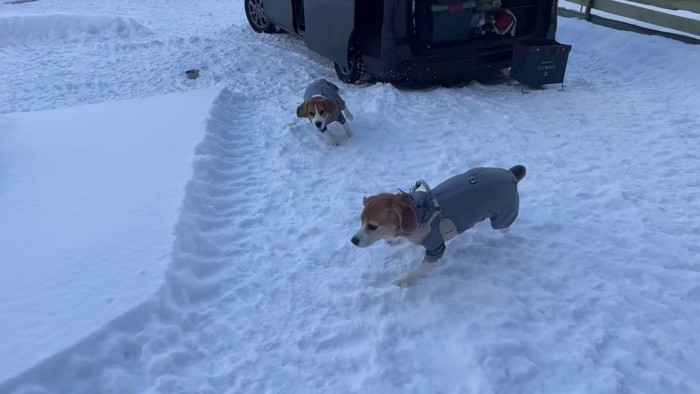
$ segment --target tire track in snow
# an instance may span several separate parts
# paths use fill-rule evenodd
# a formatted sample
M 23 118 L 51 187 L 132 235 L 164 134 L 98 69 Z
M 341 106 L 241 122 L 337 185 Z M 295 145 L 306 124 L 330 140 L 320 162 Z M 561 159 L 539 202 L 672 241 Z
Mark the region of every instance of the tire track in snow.
M 261 307 L 261 301 L 255 288 L 249 284 L 260 266 L 242 258 L 248 249 L 257 247 L 252 239 L 256 232 L 265 230 L 269 222 L 267 205 L 264 197 L 267 192 L 263 174 L 270 171 L 265 150 L 255 146 L 260 142 L 248 137 L 248 120 L 255 117 L 257 108 L 249 97 L 225 89 L 214 103 L 205 138 L 196 150 L 194 178 L 188 185 L 180 222 L 177 226 L 177 239 L 173 254 L 173 264 L 166 281 L 170 294 L 186 312 L 187 320 L 181 341 L 172 352 L 165 352 L 146 364 L 150 368 L 164 366 L 151 370 L 150 378 L 154 392 L 164 393 L 185 392 L 206 392 L 212 390 L 206 382 L 193 376 L 191 380 L 183 379 L 194 362 L 205 364 L 211 361 L 209 355 L 223 345 L 218 338 L 235 338 L 237 333 L 229 326 L 220 324 L 214 311 L 220 312 L 216 306 L 227 299 L 235 299 L 241 306 L 241 318 Z

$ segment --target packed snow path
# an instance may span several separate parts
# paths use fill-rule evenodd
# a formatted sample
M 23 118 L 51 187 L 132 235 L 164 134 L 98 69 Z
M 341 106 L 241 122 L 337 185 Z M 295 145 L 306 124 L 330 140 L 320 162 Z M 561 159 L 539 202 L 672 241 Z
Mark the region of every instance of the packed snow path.
M 465 88 L 407 92 L 384 85 L 345 88 L 348 105 L 355 115 L 355 138 L 337 148 L 326 147 L 293 112 L 305 85 L 312 77 L 332 77 L 332 71 L 285 36 L 254 36 L 240 21 L 227 45 L 236 55 L 218 58 L 241 71 L 214 101 L 204 138 L 195 151 L 193 178 L 189 181 L 164 287 L 157 295 L 80 343 L 0 385 L 1 393 L 242 393 L 275 392 L 449 393 L 620 392 L 689 393 L 700 391 L 700 339 L 696 329 L 700 324 L 700 217 L 698 77 L 693 67 L 700 63 L 698 48 L 665 40 L 612 31 L 575 21 L 561 20 L 559 40 L 573 44 L 564 93 L 552 89 L 521 95 L 516 88 L 473 84 Z M 420 177 L 434 185 L 453 174 L 480 165 L 509 166 L 520 162 L 528 167 L 528 175 L 521 184 L 521 216 L 506 237 L 482 225 L 452 241 L 437 270 L 404 291 L 390 284 L 420 259 L 422 250 L 408 245 L 354 249 L 348 239 L 359 223 L 362 195 L 407 188 Z M 269 55 L 268 67 L 251 72 L 253 52 Z

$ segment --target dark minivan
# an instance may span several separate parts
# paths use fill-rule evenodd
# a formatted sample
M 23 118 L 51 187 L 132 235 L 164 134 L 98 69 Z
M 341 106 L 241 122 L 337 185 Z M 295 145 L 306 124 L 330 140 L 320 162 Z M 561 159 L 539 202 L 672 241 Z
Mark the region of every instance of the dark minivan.
M 395 82 L 447 83 L 471 79 L 484 72 L 495 71 L 510 67 L 513 56 L 513 48 L 516 40 L 555 39 L 557 24 L 557 0 L 244 0 L 246 16 L 254 31 L 271 33 L 282 30 L 302 38 L 310 49 L 333 61 L 338 78 L 345 83 L 361 83 L 371 80 Z

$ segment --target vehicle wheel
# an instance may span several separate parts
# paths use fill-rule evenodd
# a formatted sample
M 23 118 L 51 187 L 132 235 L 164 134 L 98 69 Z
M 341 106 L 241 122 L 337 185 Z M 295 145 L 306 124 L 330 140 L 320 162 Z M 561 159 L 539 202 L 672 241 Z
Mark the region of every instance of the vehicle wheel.
M 370 76 L 366 73 L 360 52 L 359 47 L 356 43 L 353 43 L 348 50 L 348 59 L 349 67 L 340 65 L 334 62 L 334 67 L 337 75 L 340 80 L 345 83 L 356 84 L 362 84 L 367 82 L 370 80 Z
M 263 0 L 244 0 L 245 12 L 249 23 L 253 30 L 259 33 L 272 33 L 276 31 L 276 27 L 266 17 L 264 13 Z

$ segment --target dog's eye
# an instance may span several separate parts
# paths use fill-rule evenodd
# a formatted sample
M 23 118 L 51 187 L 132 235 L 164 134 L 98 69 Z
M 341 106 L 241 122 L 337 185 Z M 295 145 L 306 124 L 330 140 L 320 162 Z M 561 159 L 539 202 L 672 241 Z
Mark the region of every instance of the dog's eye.
M 309 116 L 313 116 L 312 117 L 315 115 L 313 111 L 311 111 L 310 113 L 309 111 Z
M 319 113 L 320 115 L 324 115 L 325 111 L 324 110 L 320 110 Z
M 377 225 L 372 224 L 368 224 L 368 226 L 367 226 L 370 231 L 373 231 L 377 229 Z

